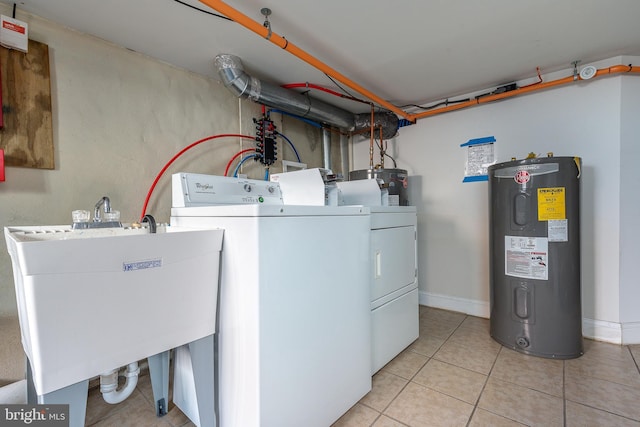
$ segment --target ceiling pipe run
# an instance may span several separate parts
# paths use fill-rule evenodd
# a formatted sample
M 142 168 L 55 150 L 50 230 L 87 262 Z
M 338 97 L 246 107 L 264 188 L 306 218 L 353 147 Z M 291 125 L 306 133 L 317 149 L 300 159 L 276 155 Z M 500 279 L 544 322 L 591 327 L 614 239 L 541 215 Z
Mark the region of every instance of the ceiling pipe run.
M 290 113 L 319 122 L 333 125 L 339 128 L 351 131 L 355 128 L 355 119 L 352 113 L 291 90 L 285 89 L 269 83 L 261 81 L 254 77 L 248 75 L 244 70 L 240 58 L 227 54 L 220 54 L 215 57 L 215 65 L 223 84 L 237 96 L 243 98 L 248 98 L 256 102 L 273 108 L 282 109 Z
M 200 0 L 202 3 L 223 14 L 234 21 L 264 38 L 274 44 L 286 50 L 317 69 L 330 76 L 379 105 L 393 112 L 402 117 L 409 119 L 411 115 L 396 106 L 381 98 L 346 77 L 337 71 L 317 59 L 276 33 L 272 32 L 271 28 L 268 28 L 257 22 L 220 0 Z
M 395 114 L 388 111 L 376 112 L 373 116 L 368 113 L 364 114 L 355 114 L 300 93 L 265 82 L 249 75 L 245 72 L 240 59 L 236 56 L 228 54 L 220 54 L 215 57 L 215 66 L 224 85 L 238 97 L 250 99 L 258 103 L 309 119 L 333 126 L 349 132 L 358 132 L 371 127 L 372 119 L 375 127 L 382 129 L 382 138 L 391 139 L 397 132 L 399 125 L 399 120 Z
M 559 79 L 547 82 L 542 82 L 498 94 L 485 96 L 457 104 L 427 111 L 413 115 L 414 120 L 448 112 L 466 108 L 473 106 L 504 99 L 540 90 L 546 89 L 572 83 L 578 81 L 582 81 L 605 75 L 625 73 L 640 73 L 640 67 L 628 65 L 616 65 L 610 67 L 597 70 L 595 74 L 587 79 L 579 75 L 574 75 Z
M 482 97 L 458 104 L 435 109 L 416 114 L 409 113 L 383 99 L 354 82 L 331 67 L 325 64 L 276 33 L 272 32 L 271 28 L 267 28 L 220 0 L 199 0 L 200 2 L 225 15 L 229 18 L 285 50 L 343 84 L 364 96 L 375 103 L 412 122 L 418 119 L 507 98 L 563 85 L 587 79 L 575 74 L 572 76 L 552 81 L 540 83 L 497 94 Z M 588 79 L 612 74 L 627 73 L 640 74 L 640 67 L 622 64 L 597 70 L 595 74 Z

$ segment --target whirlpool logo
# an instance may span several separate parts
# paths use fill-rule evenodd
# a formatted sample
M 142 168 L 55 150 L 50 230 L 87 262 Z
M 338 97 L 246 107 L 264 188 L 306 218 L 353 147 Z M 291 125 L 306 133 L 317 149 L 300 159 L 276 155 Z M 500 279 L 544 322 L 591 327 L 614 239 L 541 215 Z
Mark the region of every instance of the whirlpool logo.
M 26 425 L 48 427 L 69 427 L 69 404 L 56 404 L 54 405 L 0 405 L 0 425 L 5 426 L 24 426 Z
M 198 192 L 214 192 L 213 187 L 213 185 L 206 183 L 200 183 L 198 182 L 194 184 Z

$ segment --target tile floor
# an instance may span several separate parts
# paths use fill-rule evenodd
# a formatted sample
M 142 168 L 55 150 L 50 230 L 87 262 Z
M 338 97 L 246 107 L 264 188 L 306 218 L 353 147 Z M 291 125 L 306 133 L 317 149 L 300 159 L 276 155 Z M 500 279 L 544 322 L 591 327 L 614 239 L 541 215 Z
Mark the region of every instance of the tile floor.
M 503 347 L 489 337 L 489 320 L 420 306 L 420 338 L 374 376 L 372 390 L 332 427 L 371 426 L 375 427 L 466 426 L 599 426 L 640 426 L 640 345 L 619 346 L 585 339 L 585 353 L 581 358 L 563 361 L 527 356 Z
M 374 376 L 372 390 L 331 427 L 347 427 L 492 426 L 599 426 L 640 426 L 640 345 L 619 346 L 585 339 L 585 354 L 577 359 L 562 361 L 526 356 L 503 347 L 490 338 L 488 320 L 457 313 L 420 306 L 420 338 Z M 104 403 L 98 390 L 90 390 L 87 412 L 87 426 L 158 426 L 173 427 L 194 425 L 170 402 L 168 415 L 159 419 L 154 416 L 151 387 L 148 376 L 142 376 L 134 394 L 121 405 L 111 406 Z

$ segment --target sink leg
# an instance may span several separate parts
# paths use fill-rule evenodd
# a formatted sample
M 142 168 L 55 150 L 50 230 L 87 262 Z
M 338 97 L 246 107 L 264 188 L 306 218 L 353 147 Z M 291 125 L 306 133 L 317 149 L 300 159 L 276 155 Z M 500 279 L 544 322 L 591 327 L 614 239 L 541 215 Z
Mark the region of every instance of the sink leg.
M 33 383 L 33 378 L 30 365 L 27 361 L 27 395 L 29 404 L 69 404 L 69 427 L 83 427 L 85 424 L 87 397 L 88 397 L 88 386 L 89 380 L 84 380 L 61 389 L 41 395 L 37 395 Z
M 194 341 L 188 344 L 191 360 L 195 385 L 197 403 L 201 427 L 213 427 L 217 426 L 216 413 L 216 401 L 215 390 L 216 386 L 215 382 L 214 355 L 214 335 L 210 335 L 199 340 Z
M 150 375 L 157 418 L 167 414 L 169 379 L 169 361 L 170 351 L 166 351 L 147 358 L 150 372 Z

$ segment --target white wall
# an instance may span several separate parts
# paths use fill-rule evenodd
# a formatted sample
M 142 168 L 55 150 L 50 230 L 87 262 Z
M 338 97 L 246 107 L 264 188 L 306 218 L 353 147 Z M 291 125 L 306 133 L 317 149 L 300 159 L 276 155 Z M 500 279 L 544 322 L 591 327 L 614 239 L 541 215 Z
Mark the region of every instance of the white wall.
M 17 18 L 29 23 L 30 38 L 49 45 L 53 114 L 55 170 L 47 170 L 7 167 L 5 182 L 0 183 L 0 227 L 18 225 L 69 224 L 72 209 L 90 209 L 103 196 L 109 196 L 114 209 L 120 210 L 123 222 L 132 222 L 138 219 L 147 192 L 155 176 L 174 155 L 189 144 L 206 136 L 223 133 L 255 134 L 252 118 L 260 115 L 260 105 L 239 100 L 214 79 L 188 72 L 33 16 L 18 13 Z M 182 171 L 222 175 L 229 158 L 242 148 L 253 146 L 253 141 L 233 139 L 206 142 L 187 152 L 174 163 L 160 182 L 153 195 L 148 210 L 160 223 L 169 221 L 170 199 L 170 174 Z M 0 249 L 0 385 L 22 377 L 24 360 L 18 337 L 17 312 L 11 264 L 6 249 Z M 314 168 L 322 165 L 322 133 L 293 119 L 273 115 L 278 129 L 292 140 L 305 162 Z M 263 179 L 264 170 L 251 160 L 243 171 L 251 178 Z M 293 152 L 279 143 L 278 157 L 295 161 Z M 0 3 L 0 13 L 11 16 L 11 7 Z M 271 172 L 281 172 L 281 166 L 278 162 Z
M 634 78 L 625 78 L 622 82 L 621 111 L 621 145 L 620 160 L 621 164 L 620 181 L 620 211 L 621 215 L 620 224 L 621 228 L 620 257 L 620 320 L 623 325 L 623 342 L 640 342 L 640 285 L 638 264 L 640 252 L 638 244 L 640 239 L 640 174 L 638 170 L 640 165 L 640 121 L 637 116 L 640 111 L 640 79 Z
M 620 263 L 626 260 L 620 257 L 621 238 L 623 234 L 622 248 L 629 253 L 628 263 L 633 263 L 639 252 L 633 244 L 639 232 L 627 235 L 624 226 L 638 218 L 639 197 L 621 198 L 621 192 L 637 188 L 638 176 L 626 182 L 620 176 L 634 173 L 632 165 L 640 160 L 638 142 L 639 86 L 638 76 L 613 77 L 609 76 L 422 119 L 415 125 L 403 128 L 392 145 L 399 167 L 409 170 L 412 201 L 418 208 L 419 226 L 419 277 L 421 301 L 429 305 L 458 310 L 487 317 L 489 313 L 488 193 L 487 182 L 462 183 L 466 151 L 459 146 L 470 139 L 494 135 L 497 161 L 524 158 L 530 152 L 545 156 L 548 151 L 557 156 L 581 156 L 583 161 L 581 212 L 583 313 L 585 318 L 585 335 L 620 342 L 621 321 L 639 321 L 639 310 L 630 308 L 640 302 L 640 292 L 635 285 L 635 271 Z M 368 142 L 354 142 L 354 161 L 356 169 L 368 167 Z M 608 65 L 633 62 L 626 58 L 613 58 L 593 65 L 599 68 Z M 547 81 L 570 75 L 572 69 L 542 77 Z

